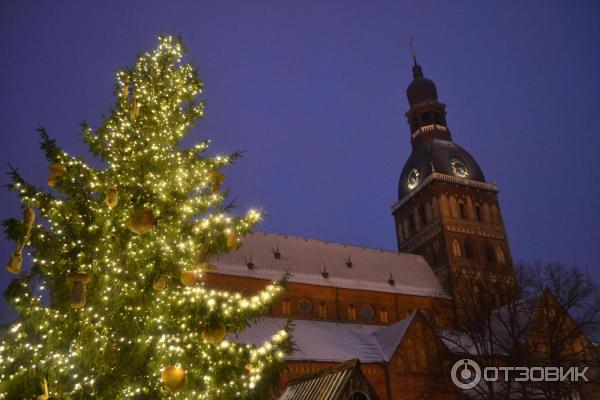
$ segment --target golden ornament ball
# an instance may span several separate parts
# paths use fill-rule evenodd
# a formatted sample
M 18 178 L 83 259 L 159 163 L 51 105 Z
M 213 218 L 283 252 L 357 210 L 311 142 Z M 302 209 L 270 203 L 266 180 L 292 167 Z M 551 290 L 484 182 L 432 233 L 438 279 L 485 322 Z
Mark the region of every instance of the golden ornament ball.
M 195 285 L 197 278 L 197 274 L 193 271 L 185 271 L 181 273 L 180 278 L 181 283 L 186 286 L 190 287 Z
M 127 225 L 128 229 L 133 232 L 139 235 L 150 232 L 154 228 L 155 222 L 154 216 L 152 211 L 148 209 L 140 209 L 132 212 L 128 220 Z
M 210 344 L 217 345 L 222 342 L 225 337 L 226 333 L 226 328 L 223 323 L 219 323 L 217 326 L 206 328 L 201 332 L 202 339 L 206 342 Z
M 227 236 L 227 248 L 231 250 L 236 248 L 238 245 L 239 241 L 238 236 L 233 233 L 232 233 Z
M 225 175 L 222 173 L 218 171 L 214 171 L 209 175 L 209 180 L 211 184 L 211 188 L 213 192 L 217 192 L 219 191 L 221 186 L 225 180 Z
M 113 208 L 118 204 L 119 196 L 117 191 L 115 187 L 111 187 L 106 191 L 105 196 L 105 204 L 111 208 Z
M 153 289 L 156 291 L 162 291 L 166 288 L 167 280 L 166 276 L 162 274 L 161 274 L 154 280 L 153 285 Z
M 52 188 L 54 188 L 57 184 L 59 180 L 59 177 L 55 175 L 52 175 L 48 177 L 47 182 L 48 186 Z
M 63 175 L 67 172 L 66 167 L 61 164 L 57 163 L 53 163 L 49 165 L 49 170 L 52 176 L 53 175 L 59 177 Z
M 161 380 L 167 389 L 173 392 L 177 391 L 184 385 L 185 381 L 185 371 L 182 367 L 178 366 L 166 366 L 161 372 Z

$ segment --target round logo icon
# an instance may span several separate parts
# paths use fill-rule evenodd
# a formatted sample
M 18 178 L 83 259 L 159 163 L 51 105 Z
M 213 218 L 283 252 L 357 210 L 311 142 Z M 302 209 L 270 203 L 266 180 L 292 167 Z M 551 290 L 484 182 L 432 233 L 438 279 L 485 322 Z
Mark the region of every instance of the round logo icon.
M 451 378 L 453 383 L 459 388 L 465 390 L 470 389 L 478 385 L 481 379 L 481 369 L 475 361 L 468 359 L 461 359 L 454 363 L 451 370 Z

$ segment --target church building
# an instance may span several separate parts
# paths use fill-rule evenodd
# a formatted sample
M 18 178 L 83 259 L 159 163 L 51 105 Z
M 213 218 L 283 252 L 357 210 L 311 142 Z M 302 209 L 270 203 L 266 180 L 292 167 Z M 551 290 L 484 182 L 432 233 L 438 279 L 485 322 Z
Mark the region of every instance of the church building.
M 436 332 L 456 327 L 456 310 L 465 274 L 473 272 L 497 279 L 512 279 L 513 263 L 498 200 L 498 188 L 487 181 L 475 158 L 455 142 L 446 121 L 445 105 L 439 101 L 435 82 L 425 77 L 415 58 L 412 81 L 407 88 L 409 108 L 406 113 L 412 150 L 400 174 L 397 201 L 393 202 L 391 212 L 396 229 L 398 252 L 269 233 L 257 232 L 245 237 L 240 249 L 220 257 L 215 263 L 218 269 L 207 278 L 210 285 L 250 294 L 288 273 L 288 289 L 271 308 L 269 315 L 243 332 L 237 340 L 260 344 L 284 326 L 289 319 L 293 319 L 295 351 L 287 356 L 288 368 L 283 375 L 280 392 L 273 395 L 282 399 L 326 399 L 379 400 L 418 399 L 442 400 L 459 399 L 463 396 L 452 383 L 448 371 L 454 359 L 453 348 Z

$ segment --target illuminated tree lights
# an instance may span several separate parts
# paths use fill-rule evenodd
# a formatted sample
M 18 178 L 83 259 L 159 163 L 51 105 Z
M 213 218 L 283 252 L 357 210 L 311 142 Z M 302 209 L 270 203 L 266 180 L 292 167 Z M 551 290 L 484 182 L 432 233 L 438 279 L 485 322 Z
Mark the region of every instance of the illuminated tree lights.
M 178 144 L 203 113 L 203 103 L 195 100 L 203 87 L 192 64 L 181 62 L 185 50 L 181 40 L 168 36 L 159 38 L 158 49 L 138 57 L 133 68 L 117 72 L 115 107 L 97 130 L 82 124 L 83 140 L 106 167 L 97 169 L 66 153 L 41 129 L 41 146 L 49 163 L 48 189 L 36 188 L 13 170 L 10 188 L 20 196 L 24 218 L 3 221 L 7 237 L 18 244 L 6 270 L 17 275 L 5 293 L 7 300 L 20 314 L 16 321 L 2 330 L 0 338 L 0 399 L 126 399 L 193 399 L 268 398 L 269 386 L 276 380 L 290 346 L 287 330 L 282 330 L 262 345 L 238 344 L 230 340 L 252 320 L 260 316 L 283 289 L 284 282 L 274 282 L 252 297 L 206 288 L 201 277 L 215 268 L 209 259 L 243 244 L 243 237 L 260 219 L 260 213 L 252 209 L 243 217 L 231 216 L 221 188 L 225 178 L 221 170 L 240 155 L 206 156 L 209 140 L 183 150 Z M 24 255 L 32 258 L 32 268 L 22 268 Z

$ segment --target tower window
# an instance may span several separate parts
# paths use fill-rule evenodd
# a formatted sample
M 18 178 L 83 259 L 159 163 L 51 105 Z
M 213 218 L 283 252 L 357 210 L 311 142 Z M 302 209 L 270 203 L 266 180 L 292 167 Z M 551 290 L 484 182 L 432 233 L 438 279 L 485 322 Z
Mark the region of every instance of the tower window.
M 418 209 L 420 220 L 421 225 L 423 226 L 427 224 L 429 222 L 426 216 L 425 210 L 423 205 L 419 205 Z
M 457 257 L 461 257 L 462 255 L 462 251 L 461 246 L 458 240 L 456 239 L 454 239 L 452 243 L 453 253 L 453 255 Z
M 421 114 L 421 120 L 424 125 L 429 124 L 431 124 L 431 118 L 428 112 L 425 112 Z
M 489 246 L 486 246 L 485 250 L 486 254 L 486 261 L 489 263 L 495 263 L 496 260 L 495 257 L 493 249 Z
M 319 318 L 327 318 L 327 306 L 325 302 L 323 301 L 321 301 L 319 305 Z
M 442 123 L 442 121 L 439 113 L 435 112 L 434 115 L 434 122 L 439 125 L 443 124 Z
M 348 319 L 352 321 L 356 321 L 357 315 L 356 311 L 356 307 L 352 304 L 351 303 L 348 309 Z
M 479 222 L 483 221 L 482 220 L 482 214 L 481 209 L 479 205 L 475 205 L 475 212 L 476 220 Z
M 466 219 L 466 212 L 464 203 L 460 202 L 459 201 L 458 207 L 459 205 L 459 212 L 460 218 L 465 219 Z
M 412 213 L 411 213 L 408 218 L 409 226 L 409 236 L 413 234 L 417 231 L 415 221 L 415 215 Z
M 496 255 L 498 262 L 502 264 L 506 262 L 505 254 L 503 250 L 499 245 L 496 249 Z
M 469 259 L 473 259 L 474 257 L 474 252 L 473 245 L 468 241 L 466 241 L 464 245 L 465 255 L 466 258 Z

